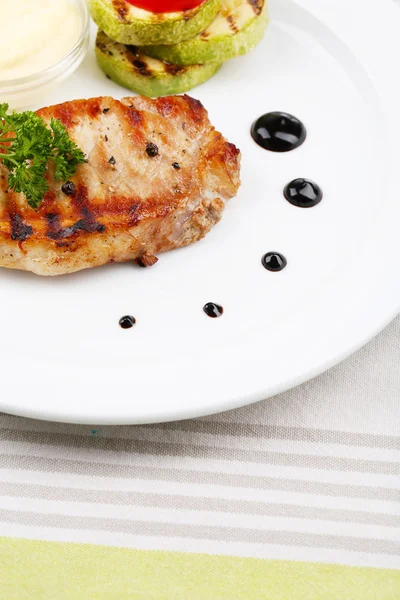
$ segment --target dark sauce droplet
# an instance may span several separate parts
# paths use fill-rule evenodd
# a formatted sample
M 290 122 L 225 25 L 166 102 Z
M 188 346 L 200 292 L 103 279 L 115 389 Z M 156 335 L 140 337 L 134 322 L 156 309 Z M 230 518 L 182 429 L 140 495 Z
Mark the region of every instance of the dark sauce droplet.
M 305 128 L 301 121 L 292 115 L 281 112 L 271 112 L 263 115 L 254 122 L 251 128 L 251 134 L 255 142 L 263 148 L 270 151 L 277 152 L 285 152 L 293 150 L 298 147 L 305 141 L 307 133 Z
M 223 313 L 223 307 L 217 304 L 211 302 L 206 304 L 205 304 L 203 308 L 204 311 L 209 317 L 214 318 L 220 317 Z
M 262 257 L 262 265 L 268 270 L 273 272 L 277 272 L 282 270 L 286 267 L 287 263 L 286 258 L 281 254 L 277 252 L 269 252 Z
M 121 317 L 119 321 L 119 324 L 121 328 L 126 329 L 132 328 L 135 324 L 136 323 L 136 319 L 132 316 L 131 315 L 128 315 Z
M 320 187 L 316 183 L 311 180 L 302 178 L 296 178 L 284 187 L 284 196 L 291 204 L 298 207 L 307 208 L 316 206 L 323 199 L 323 193 Z

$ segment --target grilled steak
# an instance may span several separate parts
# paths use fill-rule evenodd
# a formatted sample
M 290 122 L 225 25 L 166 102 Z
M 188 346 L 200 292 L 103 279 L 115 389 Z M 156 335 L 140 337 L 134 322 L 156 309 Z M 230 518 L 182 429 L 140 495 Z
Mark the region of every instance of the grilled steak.
M 50 188 L 37 212 L 30 208 L 23 194 L 17 194 L 7 189 L 7 170 L 0 165 L 0 266 L 31 271 L 41 275 L 58 275 L 104 264 L 144 258 L 143 262 L 151 265 L 156 254 L 189 244 L 202 238 L 221 217 L 225 202 L 236 194 L 239 184 L 239 151 L 211 126 L 206 111 L 200 102 L 188 96 L 163 97 L 155 100 L 137 96 L 119 101 L 108 97 L 74 101 L 39 110 L 38 114 L 47 122 L 53 117 L 65 124 L 69 134 L 86 154 L 88 162 L 79 166 L 70 182 L 54 182 L 50 167 L 47 175 Z

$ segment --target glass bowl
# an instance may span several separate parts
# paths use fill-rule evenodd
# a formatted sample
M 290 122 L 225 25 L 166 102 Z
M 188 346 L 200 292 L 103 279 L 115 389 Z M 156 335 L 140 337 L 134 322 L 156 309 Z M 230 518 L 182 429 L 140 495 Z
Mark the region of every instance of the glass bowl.
M 81 29 L 79 37 L 74 45 L 66 55 L 55 64 L 43 70 L 25 77 L 15 78 L 17 79 L 0 80 L 0 102 L 7 102 L 12 109 L 18 109 L 30 107 L 35 107 L 38 103 L 42 103 L 46 95 L 67 78 L 75 71 L 82 61 L 85 56 L 89 46 L 90 34 L 89 30 L 90 20 L 89 12 L 86 0 L 69 0 L 75 5 L 79 12 L 81 24 Z

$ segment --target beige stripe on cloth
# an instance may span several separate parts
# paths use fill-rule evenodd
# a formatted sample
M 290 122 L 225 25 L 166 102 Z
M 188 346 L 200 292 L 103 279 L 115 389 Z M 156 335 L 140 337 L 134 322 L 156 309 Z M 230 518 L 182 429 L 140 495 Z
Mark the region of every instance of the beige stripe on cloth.
M 277 490 L 291 492 L 300 492 L 306 494 L 316 494 L 354 498 L 373 499 L 386 501 L 399 502 L 400 498 L 400 493 L 398 489 L 340 484 L 332 484 L 323 482 L 302 480 L 294 480 L 269 477 L 201 471 L 147 467 L 69 460 L 46 458 L 36 456 L 4 455 L 0 456 L 0 467 L 15 470 L 30 470 L 38 472 L 71 474 L 112 478 L 137 479 L 201 484 L 267 490 Z
M 400 527 L 400 515 L 375 513 L 352 510 L 332 509 L 311 506 L 301 506 L 293 504 L 277 504 L 246 500 L 234 500 L 223 498 L 212 498 L 204 496 L 188 496 L 159 493 L 128 492 L 116 490 L 111 491 L 107 490 L 56 487 L 34 484 L 18 484 L 3 482 L 0 485 L 0 496 L 7 496 L 17 498 L 34 498 L 46 500 L 75 502 L 80 503 L 161 508 L 176 510 L 207 511 L 248 515 L 269 516 L 288 518 L 305 519 L 374 525 L 389 527 Z

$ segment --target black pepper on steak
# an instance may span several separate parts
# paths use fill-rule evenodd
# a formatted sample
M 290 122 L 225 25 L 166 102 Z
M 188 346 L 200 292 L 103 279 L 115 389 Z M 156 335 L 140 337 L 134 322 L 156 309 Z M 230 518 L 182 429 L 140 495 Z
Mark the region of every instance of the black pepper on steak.
M 158 155 L 159 150 L 157 145 L 153 143 L 148 143 L 146 147 L 146 152 L 149 157 L 154 157 Z
M 74 195 L 76 191 L 76 189 L 74 183 L 70 181 L 68 181 L 64 183 L 61 188 L 62 192 L 67 195 Z

